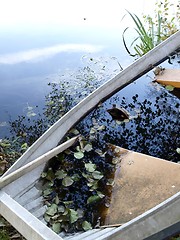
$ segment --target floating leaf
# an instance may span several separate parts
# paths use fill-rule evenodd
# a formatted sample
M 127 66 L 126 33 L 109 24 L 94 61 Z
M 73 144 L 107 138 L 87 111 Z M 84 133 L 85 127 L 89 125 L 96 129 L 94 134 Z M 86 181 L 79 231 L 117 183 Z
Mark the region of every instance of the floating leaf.
M 68 156 L 69 155 L 71 154 L 71 151 L 68 149 L 66 149 L 65 152 Z
M 112 164 L 116 165 L 119 161 L 119 158 L 115 157 L 112 159 Z
M 89 144 L 85 145 L 84 149 L 85 151 L 90 152 L 93 148 L 92 149 L 92 144 L 87 143 Z
M 49 206 L 46 212 L 46 214 L 51 215 L 49 216 L 54 216 L 55 213 L 57 213 L 58 207 L 57 205 L 53 203 L 50 207 Z
M 45 213 L 44 216 L 45 221 L 48 223 L 50 221 L 51 217 L 51 216 Z
M 96 148 L 95 152 L 102 157 L 105 157 L 106 152 L 101 151 L 103 150 L 97 149 Z
M 89 174 L 86 174 L 82 172 L 82 176 L 87 179 L 91 177 L 90 176 Z
M 84 231 L 87 231 L 92 229 L 92 227 L 90 223 L 86 221 L 85 220 L 82 224 L 82 227 Z
M 88 181 L 87 186 L 91 187 L 90 191 L 96 190 L 98 187 L 98 181 L 97 181 L 93 180 L 95 181 L 89 182 Z
M 58 170 L 55 174 L 55 175 L 58 179 L 62 179 L 67 176 L 67 173 L 63 170 Z
M 95 202 L 101 199 L 98 195 L 92 195 L 94 196 L 90 196 L 87 200 L 87 204 L 90 204 Z
M 94 172 L 96 168 L 96 165 L 90 162 L 91 163 L 85 163 L 85 167 L 88 172 Z
M 105 197 L 105 195 L 99 191 L 97 191 L 97 194 L 101 199 Z
M 60 213 L 64 213 L 65 211 L 65 207 L 63 205 L 59 205 L 61 206 L 58 206 L 58 212 Z
M 74 181 L 71 177 L 67 176 L 62 180 L 62 185 L 66 187 L 71 186 L 72 185 Z
M 99 179 L 103 178 L 103 174 L 99 171 L 94 171 L 92 174 L 93 178 L 96 179 L 101 180 Z
M 73 201 L 64 201 L 63 204 L 64 202 L 65 206 L 67 206 L 73 203 Z
M 8 143 L 4 142 L 0 142 L 0 146 L 5 148 L 9 148 L 11 145 L 11 144 L 7 142 Z
M 80 151 L 74 153 L 74 157 L 77 159 L 82 159 L 84 157 L 84 153 Z
M 27 143 L 25 143 L 21 145 L 21 149 L 24 150 L 26 150 L 28 147 Z
M 115 121 L 117 125 L 120 125 L 124 122 L 117 120 L 115 120 Z
M 52 168 L 49 168 L 47 172 L 46 179 L 50 181 L 54 179 L 55 176 L 53 171 Z
M 73 128 L 69 131 L 69 133 L 73 133 L 74 135 L 78 135 L 79 133 L 79 131 L 77 129 Z
M 55 204 L 59 205 L 58 204 L 60 203 L 60 199 L 59 199 L 58 195 L 56 195 L 55 200 Z M 59 209 L 59 208 L 58 207 L 58 209 Z
M 73 223 L 77 221 L 78 219 L 78 212 L 72 209 L 69 209 L 70 219 L 70 223 Z
M 107 183 L 106 184 L 106 185 L 113 186 L 115 182 L 114 179 L 108 179 Z
M 114 150 L 115 153 L 120 153 L 120 148 L 119 147 L 115 147 Z
M 75 174 L 71 177 L 74 181 L 78 181 L 80 178 L 81 177 L 77 174 Z
M 90 134 L 93 134 L 97 132 L 98 131 L 94 128 L 91 128 L 90 130 Z
M 167 89 L 165 90 L 172 91 L 174 90 L 174 87 L 170 85 L 167 85 L 165 88 Z
M 97 130 L 100 131 L 105 130 L 106 126 L 105 128 L 105 125 L 100 125 L 102 126 L 99 126 Z
M 54 232 L 58 234 L 59 232 L 60 234 L 61 228 L 61 224 L 59 222 L 55 222 L 54 224 L 53 222 L 52 228 Z
M 47 174 L 46 172 L 42 172 L 41 175 L 42 178 L 44 178 L 48 175 Z
M 177 148 L 176 150 L 179 155 L 180 153 L 180 148 Z
M 43 192 L 43 196 L 47 196 L 51 194 L 53 190 L 49 188 L 50 189 L 45 189 Z

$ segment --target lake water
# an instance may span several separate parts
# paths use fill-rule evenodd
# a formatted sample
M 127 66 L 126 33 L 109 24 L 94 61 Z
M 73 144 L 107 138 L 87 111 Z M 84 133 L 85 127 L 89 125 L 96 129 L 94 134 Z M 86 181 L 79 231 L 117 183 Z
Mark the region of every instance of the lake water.
M 128 18 L 122 19 L 126 9 L 138 13 L 148 10 L 144 0 L 139 0 L 136 4 L 132 1 L 128 1 L 125 5 L 121 6 L 119 1 L 99 1 L 98 4 L 94 1 L 87 1 L 87 4 L 80 0 L 75 3 L 71 1 L 63 1 L 61 6 L 57 0 L 53 4 L 48 1 L 44 4 L 40 0 L 36 6 L 35 0 L 26 4 L 20 0 L 12 4 L 16 10 L 4 13 L 8 8 L 8 0 L 4 6 L 4 12 L 2 11 L 0 29 L 1 38 L 0 51 L 0 139 L 9 135 L 9 121 L 16 119 L 18 115 L 23 115 L 28 116 L 29 112 L 37 114 L 34 106 L 38 106 L 39 113 L 43 110 L 45 98 L 50 91 L 48 83 L 56 82 L 70 81 L 72 86 L 78 86 L 78 79 L 86 79 L 87 69 L 90 69 L 99 81 L 99 83 L 106 81 L 118 73 L 123 68 L 127 67 L 134 59 L 128 56 L 123 45 L 122 38 L 122 32 L 128 26 L 132 26 L 132 22 Z M 104 103 L 104 106 L 98 114 L 94 113 L 102 124 L 108 126 L 107 132 L 101 136 L 102 142 L 107 139 L 116 144 L 138 151 L 162 157 L 163 148 L 166 147 L 178 125 L 177 121 L 178 117 L 178 108 L 179 100 L 170 94 L 165 92 L 165 94 L 163 88 L 155 87 L 151 84 L 153 75 L 152 72 L 149 73 L 127 87 Z M 134 120 L 125 126 L 115 125 L 107 115 L 105 110 L 110 107 L 114 103 L 125 107 L 130 111 L 132 115 L 136 114 L 135 110 L 144 109 L 142 121 Z M 161 141 L 156 136 L 156 131 L 151 134 L 151 132 L 157 126 L 157 131 L 163 132 Z M 89 131 L 92 124 L 89 118 L 85 119 L 85 126 L 89 126 L 84 132 Z M 175 142 L 172 152 L 174 152 L 179 143 L 179 138 L 175 136 Z M 129 31 L 128 40 L 130 44 L 134 36 L 134 32 Z M 158 109 L 158 104 L 163 105 L 167 104 L 167 109 Z M 175 60 L 173 65 L 169 67 L 176 68 L 180 66 Z M 153 1 L 149 7 L 149 13 L 153 8 Z M 140 125 L 148 131 L 144 132 Z M 163 66 L 169 66 L 166 61 Z M 160 144 L 159 150 L 155 146 Z M 147 133 L 152 136 L 148 138 Z M 151 102 L 146 102 L 146 98 Z M 177 155 L 175 160 L 178 161 Z M 33 118 L 33 114 L 29 117 Z M 164 121 L 163 125 L 160 121 Z M 165 136 L 168 131 L 167 138 Z M 121 134 L 119 137 L 119 130 Z M 172 117 L 170 116 L 173 111 Z
M 55 12 L 56 18 L 51 15 L 45 17 L 46 10 L 39 13 L 39 19 L 36 15 L 36 23 L 32 15 L 28 17 L 29 13 L 26 6 L 20 1 L 22 5 L 22 10 L 18 10 L 18 6 L 16 6 L 16 13 L 11 12 L 6 14 L 2 20 L 0 26 L 1 43 L 0 46 L 0 138 L 2 138 L 7 134 L 8 120 L 15 119 L 18 115 L 27 114 L 27 107 L 33 107 L 37 105 L 41 108 L 44 106 L 44 97 L 49 91 L 47 84 L 54 81 L 57 82 L 64 74 L 68 77 L 70 73 L 77 72 L 79 68 L 85 67 L 88 63 L 83 59 L 94 58 L 101 58 L 104 64 L 110 64 L 109 70 L 112 74 L 115 69 L 119 68 L 118 62 L 124 67 L 134 60 L 130 59 L 125 50 L 122 43 L 122 32 L 124 28 L 121 23 L 122 13 L 112 21 L 117 23 L 111 26 L 106 24 L 107 21 L 103 22 L 102 13 L 99 16 L 99 22 L 96 15 L 90 14 L 84 8 L 80 15 L 74 14 L 62 17 L 59 12 L 59 19 L 57 11 Z M 57 1 L 52 10 L 59 8 Z M 67 3 L 63 8 L 69 13 Z M 29 7 L 34 7 L 33 2 Z M 22 11 L 26 11 L 27 17 Z M 114 60 L 110 59 L 113 57 L 117 58 Z

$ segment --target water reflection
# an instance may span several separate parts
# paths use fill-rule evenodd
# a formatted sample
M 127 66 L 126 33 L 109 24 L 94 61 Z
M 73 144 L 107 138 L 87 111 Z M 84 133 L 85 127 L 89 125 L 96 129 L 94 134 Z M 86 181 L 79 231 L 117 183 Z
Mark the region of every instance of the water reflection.
M 96 137 L 101 148 L 106 145 L 107 142 L 135 151 L 177 162 L 179 159 L 179 155 L 176 151 L 180 143 L 180 139 L 178 134 L 180 130 L 179 117 L 180 101 L 175 97 L 169 94 L 162 86 L 160 92 L 156 91 L 156 94 L 150 98 L 141 100 L 139 96 L 141 93 L 129 96 L 129 98 L 124 97 L 121 91 L 108 100 L 100 107 L 91 113 L 79 126 L 80 131 L 87 134 L 93 126 L 93 118 L 101 125 L 105 126 L 105 130 L 102 132 L 96 132 Z M 128 122 L 122 122 L 114 121 L 107 112 L 107 109 L 115 103 L 124 108 L 131 113 L 131 120 Z M 154 85 L 148 88 L 154 92 Z
M 101 51 L 103 48 L 104 47 L 95 45 L 87 44 L 60 44 L 53 46 L 44 48 L 34 49 L 26 51 L 19 52 L 11 54 L 0 55 L 0 64 L 15 64 L 25 62 L 33 62 L 40 61 L 43 59 L 48 58 L 60 53 L 64 52 L 68 53 L 68 52 L 72 53 L 73 52 L 78 52 L 89 53 L 89 52 L 93 53 Z

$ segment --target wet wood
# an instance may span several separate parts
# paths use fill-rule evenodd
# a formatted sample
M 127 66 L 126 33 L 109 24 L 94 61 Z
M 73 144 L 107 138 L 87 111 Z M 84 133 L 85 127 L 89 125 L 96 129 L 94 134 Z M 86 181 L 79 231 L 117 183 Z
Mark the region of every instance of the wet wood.
M 156 76 L 155 80 L 159 83 L 165 85 L 170 85 L 176 88 L 180 88 L 180 69 L 164 69 L 160 74 L 156 75 Z
M 109 225 L 127 222 L 157 205 L 170 197 L 180 191 L 180 164 L 178 164 L 164 160 L 128 150 L 110 145 L 111 148 L 115 149 L 116 155 L 119 160 L 115 174 L 114 184 L 112 192 L 110 207 L 108 208 L 105 223 L 105 225 Z

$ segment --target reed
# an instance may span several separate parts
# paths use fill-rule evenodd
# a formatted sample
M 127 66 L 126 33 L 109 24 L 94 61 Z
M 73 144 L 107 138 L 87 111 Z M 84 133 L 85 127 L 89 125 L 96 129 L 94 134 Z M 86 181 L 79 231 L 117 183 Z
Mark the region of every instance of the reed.
M 137 37 L 133 40 L 129 48 L 127 44 L 126 39 L 126 34 L 129 29 L 129 27 L 126 28 L 123 32 L 122 37 L 125 48 L 130 55 L 134 57 L 140 57 L 152 49 L 167 38 L 173 34 L 179 29 L 180 25 L 180 0 L 177 0 L 177 4 L 173 3 L 170 3 L 170 0 L 166 0 L 160 1 L 158 0 L 156 3 L 155 16 L 153 17 L 149 15 L 144 15 L 142 20 L 135 14 L 128 11 L 127 12 L 133 21 L 135 25 L 135 28 L 134 28 L 137 33 Z M 134 51 L 133 54 L 130 50 L 132 47 Z

